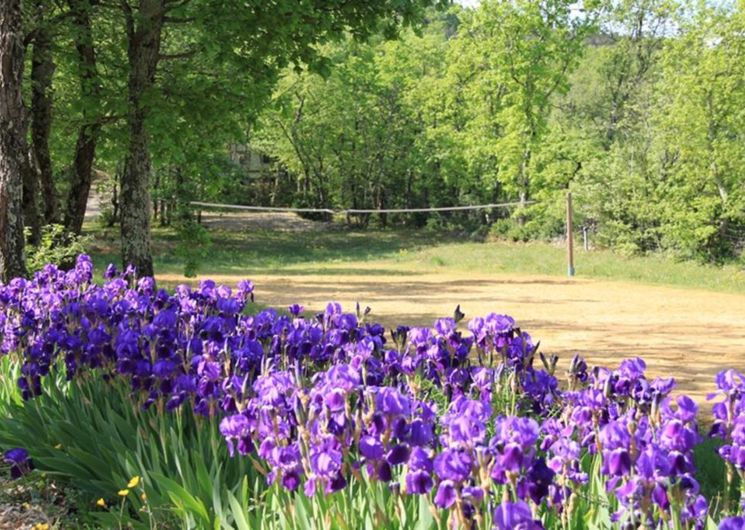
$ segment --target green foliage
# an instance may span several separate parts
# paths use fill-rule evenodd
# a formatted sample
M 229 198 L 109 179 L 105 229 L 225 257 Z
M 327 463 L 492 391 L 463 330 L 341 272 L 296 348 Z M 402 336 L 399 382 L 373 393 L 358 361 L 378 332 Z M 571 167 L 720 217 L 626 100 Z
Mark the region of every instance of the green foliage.
M 9 355 L 5 355 L 0 358 L 0 372 L 3 376 L 0 380 L 0 416 L 6 416 L 8 407 L 22 402 L 21 394 L 16 382 L 20 374 L 20 364 L 12 360 Z
M 63 225 L 54 224 L 42 226 L 41 242 L 36 246 L 26 246 L 26 269 L 31 274 L 39 270 L 45 265 L 49 263 L 55 264 L 63 269 L 71 268 L 75 263 L 77 256 L 86 252 L 85 248 L 88 243 L 89 239 L 67 231 Z M 27 238 L 30 230 L 26 228 Z
M 190 217 L 178 223 L 177 228 L 178 243 L 175 250 L 176 257 L 183 262 L 183 274 L 187 277 L 195 277 L 204 260 L 210 256 L 212 245 L 210 234 L 205 228 Z
M 722 501 L 722 494 L 726 489 L 726 474 L 724 461 L 718 457 L 718 448 L 724 444 L 722 440 L 714 438 L 707 438 L 695 448 L 694 455 L 697 472 L 696 479 L 701 483 L 701 493 L 710 499 L 711 513 L 716 519 L 723 510 Z M 736 498 L 739 490 L 739 476 L 738 475 L 730 486 L 734 490 L 730 492 L 730 498 Z
M 287 171 L 277 200 L 306 206 L 375 208 L 460 204 L 534 199 L 537 204 L 518 210 L 454 216 L 449 220 L 462 225 L 493 225 L 491 232 L 513 240 L 555 239 L 565 233 L 563 195 L 571 189 L 575 197 L 575 225 L 591 228 L 595 247 L 614 248 L 627 255 L 657 251 L 712 262 L 738 258 L 745 248 L 743 131 L 742 30 L 745 25 L 742 6 L 714 9 L 664 0 L 586 4 L 582 16 L 573 12 L 573 3 L 559 0 L 548 2 L 483 2 L 475 9 L 452 8 L 448 13 L 430 13 L 420 33 L 404 32 L 397 41 L 343 42 L 323 49 L 331 67 L 327 76 L 288 69 L 275 93 L 272 106 L 260 115 L 255 141 Z M 431 214 L 380 217 L 376 222 L 440 226 L 443 220 Z M 352 217 L 348 220 L 365 227 L 371 219 Z
M 582 52 L 584 39 L 592 28 L 595 16 L 590 5 L 587 15 L 575 18 L 571 13 L 572 2 L 565 0 L 552 0 L 547 2 L 522 1 L 518 2 L 485 1 L 477 10 L 454 45 L 461 52 L 455 61 L 465 60 L 477 67 L 478 75 L 473 80 L 474 90 L 480 97 L 471 103 L 478 106 L 476 112 L 483 115 L 487 129 L 497 133 L 488 135 L 494 138 L 489 154 L 497 161 L 495 177 L 507 192 L 526 200 L 531 196 L 535 185 L 536 163 L 544 144 L 552 98 L 568 91 L 568 74 L 575 67 Z M 474 141 L 483 141 L 483 131 L 473 131 L 477 136 Z
M 356 215 L 345 220 L 358 227 L 397 225 L 453 228 L 483 234 L 493 224 L 492 232 L 515 240 L 554 239 L 564 232 L 563 196 L 569 189 L 575 193 L 576 226 L 592 226 L 595 245 L 630 254 L 658 251 L 710 262 L 741 259 L 745 244 L 744 53 L 742 39 L 745 17 L 742 4 L 711 6 L 674 0 L 585 2 L 581 12 L 568 0 L 502 2 L 484 0 L 475 9 L 424 1 L 279 3 L 268 11 L 257 2 L 239 3 L 198 0 L 168 4 L 154 86 L 144 97 L 152 170 L 152 196 L 156 203 L 177 210 L 190 200 L 335 208 L 368 208 L 440 206 L 533 199 L 537 204 L 522 209 L 450 214 Z M 76 0 L 89 13 L 98 71 L 85 90 L 75 44 L 81 33 L 65 3 L 46 6 L 42 17 L 30 3 L 24 14 L 29 32 L 42 22 L 53 38 L 55 104 L 50 149 L 59 191 L 68 190 L 76 138 L 84 127 L 100 126 L 95 168 L 116 174 L 127 152 L 128 74 L 126 7 Z M 230 158 L 233 146 L 248 146 L 264 160 L 261 171 L 249 173 Z M 170 214 L 159 223 L 171 224 Z
M 384 527 L 396 529 L 445 530 L 445 521 L 435 522 L 427 497 L 412 496 L 403 499 L 378 481 L 369 481 L 363 474 L 340 493 L 327 497 L 320 493 L 309 499 L 302 492 L 290 493 L 277 485 L 267 490 L 262 468 L 247 458 L 230 458 L 216 422 L 193 415 L 188 406 L 174 413 L 163 414 L 163 403 L 156 403 L 146 410 L 140 409 L 141 403 L 132 403 L 128 390 L 118 382 L 104 382 L 98 373 L 67 383 L 61 370 L 55 381 L 45 383 L 45 395 L 25 403 L 6 404 L 1 417 L 0 448 L 22 446 L 31 453 L 38 469 L 76 488 L 80 493 L 78 508 L 95 527 L 106 528 L 262 529 L 274 530 L 338 528 L 348 529 Z M 126 487 L 133 477 L 142 477 L 138 486 Z M 105 506 L 96 503 L 101 498 Z
M 458 128 L 463 123 L 463 109 L 447 68 L 449 44 L 458 26 L 459 9 L 455 7 L 447 13 L 429 13 L 426 27 L 420 33 L 404 32 L 397 41 L 375 40 L 363 45 L 349 40 L 324 49 L 332 62 L 330 74 L 324 77 L 308 72 L 288 71 L 277 90 L 272 108 L 261 114 L 255 140 L 261 148 L 289 170 L 289 177 L 295 179 L 295 197 L 277 199 L 309 206 L 367 208 L 418 207 L 489 201 L 491 197 L 491 184 L 484 186 L 479 176 L 480 167 L 470 166 Z M 397 223 L 420 226 L 437 215 L 407 214 L 381 216 L 375 219 L 365 216 L 349 217 L 349 221 L 357 225 Z M 441 221 L 469 225 L 485 223 L 483 213 L 471 213 L 444 216 Z
M 194 415 L 188 407 L 173 414 L 163 414 L 163 403 L 157 403 L 147 410 L 141 410 L 141 403 L 132 403 L 128 390 L 119 383 L 103 381 L 99 373 L 66 384 L 61 373 L 56 382 L 45 386 L 45 396 L 31 401 L 10 405 L 3 411 L 0 447 L 24 446 L 31 453 L 38 468 L 75 486 L 82 493 L 80 510 L 87 511 L 97 527 L 110 528 L 130 527 L 135 528 L 232 528 L 236 525 L 232 505 L 234 497 L 238 497 L 243 512 L 255 501 L 253 496 L 262 481 L 246 459 L 231 459 L 215 423 Z M 130 479 L 136 476 L 143 478 L 139 487 L 126 488 Z M 106 508 L 95 505 L 98 498 L 104 499 Z M 122 497 L 117 492 L 131 490 Z
M 745 14 L 741 8 L 731 13 L 703 8 L 685 27 L 683 35 L 668 46 L 662 61 L 661 85 L 666 89 L 659 94 L 659 112 L 654 122 L 659 131 L 658 158 L 672 166 L 667 175 L 664 166 L 659 169 L 664 182 L 659 183 L 665 196 L 661 208 L 664 221 L 660 231 L 662 245 L 674 248 L 684 255 L 712 260 L 735 256 L 735 236 L 745 224 L 745 95 L 745 48 L 742 41 L 742 31 L 745 26 Z

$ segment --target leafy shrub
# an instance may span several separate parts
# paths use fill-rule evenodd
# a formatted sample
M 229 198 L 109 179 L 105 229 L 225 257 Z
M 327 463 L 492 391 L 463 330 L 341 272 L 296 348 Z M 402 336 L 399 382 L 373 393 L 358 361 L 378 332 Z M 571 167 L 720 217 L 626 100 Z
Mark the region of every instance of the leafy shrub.
M 176 254 L 184 264 L 184 276 L 189 277 L 195 277 L 202 263 L 209 255 L 212 243 L 209 233 L 204 227 L 192 219 L 185 219 L 177 224 L 178 243 L 175 250 Z
M 42 226 L 41 240 L 38 246 L 27 246 L 26 253 L 26 264 L 27 270 L 31 274 L 40 270 L 48 263 L 54 264 L 61 268 L 66 270 L 73 267 L 77 256 L 85 252 L 85 247 L 88 242 L 87 238 L 68 231 L 63 225 L 55 224 Z
M 100 212 L 97 220 L 99 224 L 102 228 L 110 228 L 115 226 L 119 221 L 118 215 L 112 205 L 103 205 L 100 210 Z
M 132 401 L 129 389 L 118 380 L 107 381 L 99 374 L 91 373 L 89 377 L 76 379 L 72 382 L 47 385 L 43 396 L 24 405 L 16 404 L 4 412 L 9 415 L 0 434 L 0 443 L 9 446 L 24 446 L 32 455 L 37 466 L 56 476 L 67 479 L 86 494 L 91 519 L 103 528 L 115 528 L 121 524 L 138 528 L 146 528 L 155 523 L 184 528 L 230 528 L 234 523 L 230 506 L 231 498 L 242 498 L 242 510 L 248 510 L 248 493 L 243 493 L 244 483 L 254 485 L 257 474 L 246 460 L 230 459 L 216 425 L 185 410 L 166 415 L 156 408 L 142 410 L 140 405 Z M 120 497 L 131 477 L 142 477 L 142 491 L 147 492 L 145 497 L 133 490 Z M 95 499 L 104 499 L 99 509 L 94 509 Z M 119 511 L 120 502 L 127 508 Z

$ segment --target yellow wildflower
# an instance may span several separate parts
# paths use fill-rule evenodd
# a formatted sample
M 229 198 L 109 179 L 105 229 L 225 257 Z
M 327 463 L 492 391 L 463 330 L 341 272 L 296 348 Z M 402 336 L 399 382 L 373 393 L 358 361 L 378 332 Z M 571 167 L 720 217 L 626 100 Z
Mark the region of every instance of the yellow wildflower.
M 129 488 L 133 488 L 137 487 L 140 482 L 140 476 L 135 476 L 130 479 L 130 480 L 127 486 Z
M 123 489 L 119 491 L 118 490 L 118 495 L 123 497 L 128 495 L 129 493 L 129 489 Z
M 48 523 L 37 523 L 37 524 L 33 526 L 33 530 L 49 530 L 49 528 L 50 528 Z
M 106 508 L 106 503 L 104 499 L 103 498 L 99 498 L 96 502 L 97 505 L 101 507 Z

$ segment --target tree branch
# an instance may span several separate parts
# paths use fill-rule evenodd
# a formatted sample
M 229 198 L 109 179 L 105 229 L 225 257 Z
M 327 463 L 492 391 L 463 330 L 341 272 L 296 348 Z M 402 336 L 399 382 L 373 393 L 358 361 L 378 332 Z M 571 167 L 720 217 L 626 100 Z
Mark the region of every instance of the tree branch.
M 72 14 L 69 10 L 56 15 L 48 20 L 44 20 L 40 23 L 48 29 L 58 23 L 63 21 Z M 26 34 L 23 40 L 24 48 L 30 44 L 35 40 L 37 36 L 42 30 L 42 26 L 37 26 Z
M 133 39 L 135 31 L 134 18 L 131 6 L 129 5 L 128 0 L 120 0 L 120 6 L 124 15 L 127 35 L 130 41 Z
M 182 17 L 164 16 L 163 21 L 166 23 L 189 23 L 194 22 L 198 19 L 195 17 Z
M 172 54 L 159 54 L 159 60 L 173 60 L 184 59 L 192 57 L 197 53 L 198 49 L 188 50 L 183 52 Z
M 165 13 L 179 8 L 184 6 L 188 4 L 192 0 L 163 0 L 163 4 L 165 8 Z

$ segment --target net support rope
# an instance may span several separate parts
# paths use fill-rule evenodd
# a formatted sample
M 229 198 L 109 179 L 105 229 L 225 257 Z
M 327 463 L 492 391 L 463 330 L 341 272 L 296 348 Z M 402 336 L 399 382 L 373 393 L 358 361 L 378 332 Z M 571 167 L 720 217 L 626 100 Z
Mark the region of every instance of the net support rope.
M 207 208 L 232 209 L 251 211 L 268 212 L 311 213 L 347 214 L 403 213 L 440 212 L 453 211 L 476 210 L 495 208 L 501 208 L 514 207 L 523 205 L 534 204 L 535 201 L 494 203 L 478 205 L 473 205 L 442 207 L 414 208 L 372 209 L 338 209 L 316 208 L 302 208 L 282 207 L 260 206 L 238 205 L 206 202 L 198 201 L 191 201 L 189 205 Z

